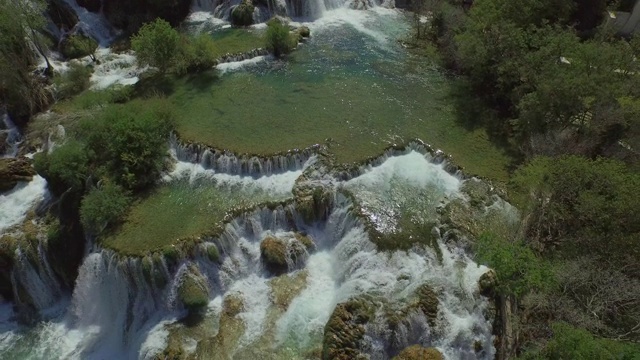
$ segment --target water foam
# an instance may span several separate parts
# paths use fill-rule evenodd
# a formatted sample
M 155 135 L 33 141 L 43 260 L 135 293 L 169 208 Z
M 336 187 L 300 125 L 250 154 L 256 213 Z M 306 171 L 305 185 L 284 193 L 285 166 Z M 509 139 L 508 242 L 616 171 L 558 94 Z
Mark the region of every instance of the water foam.
M 8 192 L 0 194 L 0 233 L 20 223 L 25 219 L 27 214 L 36 204 L 45 199 L 48 193 L 46 186 L 47 183 L 45 179 L 36 174 L 30 182 L 25 182 L 17 184 L 14 189 Z

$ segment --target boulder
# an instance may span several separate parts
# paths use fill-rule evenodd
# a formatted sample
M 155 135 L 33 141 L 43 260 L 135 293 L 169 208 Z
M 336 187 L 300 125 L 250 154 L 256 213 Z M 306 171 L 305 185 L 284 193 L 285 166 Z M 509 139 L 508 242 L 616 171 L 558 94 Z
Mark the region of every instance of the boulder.
M 310 35 L 310 29 L 306 26 L 302 26 L 297 29 L 298 34 L 300 34 L 300 36 L 304 38 L 308 38 Z
M 83 34 L 77 33 L 63 38 L 59 45 L 59 50 L 66 58 L 70 59 L 74 59 L 81 58 L 86 56 L 93 55 L 96 50 L 99 44 L 92 38 Z
M 189 312 L 190 314 L 197 313 L 204 309 L 208 305 L 209 299 L 209 291 L 207 282 L 203 275 L 200 272 L 197 267 L 192 265 L 183 273 L 177 292 L 178 298 Z
M 63 0 L 49 0 L 48 3 L 47 10 L 46 11 L 53 23 L 60 29 L 64 31 L 69 31 L 73 29 L 78 22 L 78 18 L 73 8 Z
M 254 23 L 253 19 L 253 15 L 255 7 L 250 0 L 243 0 L 239 5 L 235 7 L 231 13 L 231 24 L 238 26 L 248 26 Z
M 421 310 L 427 318 L 430 326 L 433 327 L 436 325 L 437 314 L 438 316 L 439 301 L 436 292 L 427 284 L 423 284 L 416 290 L 415 294 L 416 298 L 410 307 Z
M 288 238 L 282 239 L 269 236 L 264 239 L 260 244 L 261 256 L 262 261 L 266 269 L 271 273 L 275 275 L 280 275 L 289 271 L 291 266 L 297 267 L 297 265 L 303 264 L 307 257 L 308 252 L 314 249 L 315 245 L 309 237 L 302 234 L 296 233 L 293 238 Z
M 31 160 L 27 158 L 24 157 L 20 158 L 0 158 L 0 192 L 8 191 L 15 187 L 16 184 L 21 181 L 31 181 L 36 172 L 31 165 Z
M 497 288 L 498 282 L 497 273 L 492 269 L 491 269 L 485 273 L 480 277 L 479 282 L 479 286 L 480 294 L 484 296 L 491 297 L 495 296 Z
M 102 1 L 100 0 L 76 0 L 78 4 L 86 9 L 91 12 L 98 13 L 101 11 L 102 5 Z
M 395 360 L 444 360 L 442 353 L 438 350 L 434 348 L 426 348 L 420 345 L 413 345 L 406 348 L 399 354 L 392 359 Z
M 368 300 L 355 298 L 337 305 L 327 323 L 324 330 L 323 345 L 323 359 L 341 360 L 364 359 L 368 358 L 361 350 L 363 340 L 366 332 L 365 325 L 373 318 L 375 309 L 373 305 Z

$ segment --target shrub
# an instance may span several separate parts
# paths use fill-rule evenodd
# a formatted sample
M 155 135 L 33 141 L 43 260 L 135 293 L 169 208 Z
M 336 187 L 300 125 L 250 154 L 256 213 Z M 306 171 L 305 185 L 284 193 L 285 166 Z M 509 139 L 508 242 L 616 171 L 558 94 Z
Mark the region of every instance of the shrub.
M 179 51 L 180 47 L 181 38 L 177 30 L 173 29 L 169 23 L 161 19 L 156 19 L 154 22 L 148 23 L 142 26 L 138 33 L 132 37 L 131 42 L 132 49 L 136 52 L 137 57 L 140 62 L 157 68 L 162 72 L 166 72 L 176 64 L 176 57 Z
M 498 276 L 498 291 L 504 294 L 512 294 L 519 297 L 531 290 L 546 290 L 555 284 L 555 281 L 552 270 L 548 263 L 536 256 L 530 248 L 520 241 L 509 241 L 490 233 L 484 233 L 478 239 L 476 246 L 476 250 L 479 261 L 494 269 Z
M 523 354 L 519 359 L 545 359 L 558 360 L 563 359 L 586 360 L 613 360 L 618 359 L 622 360 L 627 359 L 631 360 L 640 358 L 640 347 L 636 344 L 632 344 L 594 337 L 592 334 L 582 329 L 575 328 L 565 323 L 560 322 L 552 325 L 553 336 L 547 344 L 541 349 L 531 350 Z
M 96 59 L 93 55 L 98 46 L 98 44 L 95 40 L 90 37 L 80 34 L 74 34 L 69 36 L 63 40 L 60 46 L 60 51 L 66 58 L 73 59 L 79 58 L 87 56 L 91 56 L 94 61 Z
M 294 48 L 296 39 L 291 36 L 288 26 L 280 21 L 272 19 L 272 20 L 268 22 L 268 26 L 266 34 L 266 47 L 277 57 L 290 53 Z
M 247 26 L 253 24 L 253 17 L 254 7 L 251 0 L 243 0 L 238 6 L 234 8 L 231 14 L 231 20 L 232 24 L 239 26 Z
M 122 188 L 109 182 L 107 182 L 100 187 L 93 189 L 83 198 L 80 209 L 80 218 L 85 231 L 95 234 L 99 234 L 109 225 L 120 219 L 125 213 L 130 201 L 128 197 Z
M 185 41 L 180 53 L 182 53 L 181 60 L 176 67 L 178 73 L 191 72 L 198 72 L 212 68 L 216 63 L 216 53 L 215 44 L 211 36 L 204 34 L 200 34 Z
M 56 86 L 58 97 L 62 99 L 69 98 L 78 94 L 90 87 L 90 80 L 92 72 L 92 68 L 75 63 L 72 63 L 67 71 L 54 77 L 54 82 Z
M 88 174 L 89 162 L 89 155 L 84 144 L 80 142 L 72 140 L 55 149 L 51 154 L 41 153 L 35 156 L 35 165 L 36 169 L 41 175 L 47 179 L 49 186 L 55 193 L 61 194 L 71 187 L 73 192 L 80 193 L 83 191 L 86 178 Z
M 88 146 L 97 154 L 94 160 L 96 165 L 104 167 L 108 175 L 117 184 L 128 190 L 140 190 L 153 183 L 158 177 L 164 167 L 168 144 L 167 137 L 172 127 L 173 111 L 165 100 L 154 101 L 148 100 L 144 102 L 132 102 L 122 105 L 110 105 L 105 108 L 99 119 L 85 119 L 80 125 L 81 136 L 87 139 Z

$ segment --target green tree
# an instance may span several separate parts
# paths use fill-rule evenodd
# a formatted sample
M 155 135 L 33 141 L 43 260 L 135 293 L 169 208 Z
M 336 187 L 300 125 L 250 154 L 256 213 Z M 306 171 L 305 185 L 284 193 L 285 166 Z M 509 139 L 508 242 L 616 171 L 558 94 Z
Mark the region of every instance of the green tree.
M 46 43 L 40 32 L 44 29 L 46 22 L 43 15 L 44 2 L 40 0 L 34 1 L 24 1 L 0 0 L 0 102 L 7 104 L 7 110 L 14 116 L 14 120 L 21 120 L 28 117 L 33 113 L 44 106 L 49 101 L 46 90 L 34 75 L 33 70 L 37 59 L 30 44 L 37 50 L 47 63 L 46 74 L 52 75 L 53 71 L 46 53 Z
M 80 210 L 80 215 L 81 221 L 85 230 L 93 234 L 100 234 L 109 225 L 122 218 L 130 202 L 129 198 L 122 188 L 108 181 L 106 181 L 90 191 L 82 200 Z
M 166 21 L 161 19 L 157 19 L 153 22 L 144 24 L 137 34 L 132 37 L 131 42 L 132 49 L 136 52 L 137 57 L 140 62 L 157 68 L 163 73 L 167 72 L 170 68 L 176 65 L 176 58 L 179 52 L 181 39 L 180 34 Z
M 507 240 L 491 233 L 484 233 L 477 239 L 476 248 L 476 253 L 480 262 L 494 269 L 498 277 L 498 290 L 505 295 L 514 295 L 519 298 L 531 290 L 545 291 L 550 289 L 555 283 L 553 273 L 549 264 L 536 255 L 524 242 Z
M 74 140 L 70 140 L 53 150 L 50 154 L 42 153 L 35 156 L 35 165 L 37 172 L 44 176 L 47 180 L 50 188 L 54 189 L 54 193 L 61 194 L 69 190 L 75 193 L 83 193 L 85 184 L 89 171 L 89 154 L 84 143 Z
M 106 106 L 98 119 L 85 119 L 81 125 L 81 137 L 87 139 L 87 143 L 95 155 L 94 164 L 105 169 L 105 171 L 114 182 L 127 190 L 140 190 L 155 182 L 160 173 L 164 169 L 168 146 L 167 138 L 171 129 L 174 114 L 172 108 L 167 105 L 166 100 L 147 101 L 143 102 L 131 102 L 124 105 L 115 104 Z

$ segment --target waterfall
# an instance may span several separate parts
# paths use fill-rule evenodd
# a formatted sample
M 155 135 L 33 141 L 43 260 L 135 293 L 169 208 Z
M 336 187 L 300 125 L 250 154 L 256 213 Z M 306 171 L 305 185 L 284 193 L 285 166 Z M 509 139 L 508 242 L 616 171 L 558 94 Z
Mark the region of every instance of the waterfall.
M 11 277 L 14 294 L 14 302 L 19 305 L 28 306 L 33 306 L 40 315 L 56 304 L 61 298 L 63 294 L 62 288 L 50 265 L 42 242 L 39 241 L 33 254 L 33 258 L 29 258 L 28 250 L 20 248 L 16 249 Z
M 2 149 L 2 154 L 1 152 L 0 157 L 16 157 L 18 153 L 18 147 L 22 140 L 21 135 L 17 127 L 11 120 L 8 114 L 5 113 L 1 115 L 3 127 L 0 130 L 0 142 L 4 142 L 4 144 L 0 144 L 0 149 Z
M 111 26 L 102 13 L 93 13 L 78 4 L 76 0 L 64 0 L 74 11 L 78 17 L 78 23 L 76 27 L 82 30 L 86 34 L 93 38 L 103 47 L 108 47 L 117 34 Z
M 37 174 L 30 182 L 25 182 L 17 184 L 13 189 L 7 192 L 0 194 L 0 234 L 12 227 L 20 223 L 25 219 L 27 214 L 34 206 L 43 201 L 48 197 L 48 191 L 46 187 L 46 180 Z
M 205 169 L 209 169 L 218 172 L 235 175 L 266 176 L 287 171 L 301 170 L 312 155 L 320 149 L 320 145 L 304 149 L 290 151 L 286 153 L 267 156 L 251 155 L 245 154 L 238 156 L 228 151 L 215 149 L 203 145 L 195 144 L 181 144 L 174 133 L 171 138 L 171 143 L 174 155 L 179 161 L 188 162 L 201 165 Z
M 344 7 L 350 7 L 356 9 L 363 9 L 373 6 L 374 1 L 366 0 L 367 6 L 358 5 L 363 1 L 359 0 L 266 0 L 266 5 L 258 4 L 254 16 L 255 20 L 264 21 L 273 16 L 278 15 L 307 20 L 313 20 L 321 18 L 326 11 L 337 9 Z M 215 15 L 215 17 L 229 20 L 231 12 L 235 6 L 239 4 L 241 0 L 195 0 L 192 5 L 192 12 L 207 12 Z

